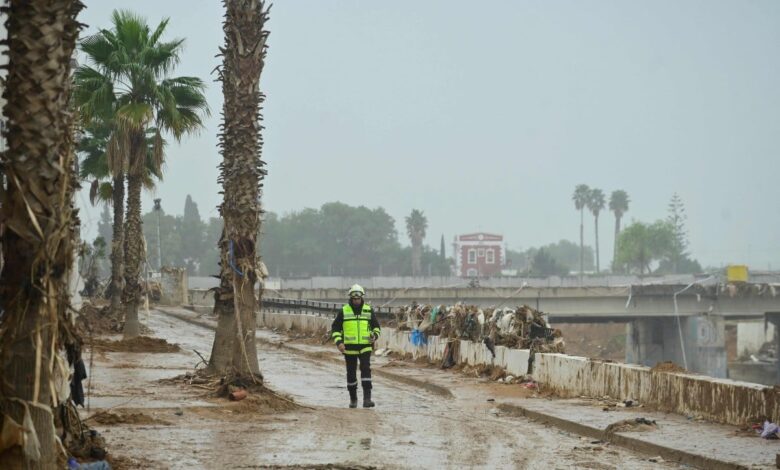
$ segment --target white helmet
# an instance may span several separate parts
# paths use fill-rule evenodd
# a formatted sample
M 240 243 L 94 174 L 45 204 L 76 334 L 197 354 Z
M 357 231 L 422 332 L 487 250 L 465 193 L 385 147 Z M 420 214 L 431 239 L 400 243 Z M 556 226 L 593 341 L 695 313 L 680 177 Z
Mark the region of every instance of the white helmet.
M 358 284 L 354 284 L 349 290 L 348 295 L 350 298 L 353 297 L 359 297 L 361 298 L 365 296 L 365 291 L 363 287 Z

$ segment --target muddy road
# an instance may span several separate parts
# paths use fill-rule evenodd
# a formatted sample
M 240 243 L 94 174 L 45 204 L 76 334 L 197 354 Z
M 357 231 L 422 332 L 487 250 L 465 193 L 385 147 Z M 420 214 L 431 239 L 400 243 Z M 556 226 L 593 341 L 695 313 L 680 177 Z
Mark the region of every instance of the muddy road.
M 125 468 L 301 468 L 330 465 L 341 467 L 418 468 L 423 466 L 438 468 L 486 467 L 501 468 L 588 468 L 597 469 L 678 468 L 674 464 L 650 462 L 647 456 L 597 442 L 518 417 L 504 416 L 478 393 L 463 389 L 449 397 L 381 376 L 374 377 L 374 393 L 377 409 L 348 409 L 343 365 L 333 361 L 332 349 L 311 345 L 307 356 L 268 343 L 284 339 L 270 332 L 259 332 L 258 355 L 267 386 L 307 407 L 290 411 L 261 408 L 209 398 L 207 390 L 157 381 L 191 371 L 199 360 L 194 349 L 207 357 L 214 336 L 211 330 L 154 311 L 147 322 L 154 335 L 180 345 L 182 352 L 158 354 L 95 351 L 89 415 L 111 407 L 111 413 L 148 417 L 94 425 L 105 436 L 110 450 Z M 420 374 L 412 368 L 392 367 L 392 374 Z

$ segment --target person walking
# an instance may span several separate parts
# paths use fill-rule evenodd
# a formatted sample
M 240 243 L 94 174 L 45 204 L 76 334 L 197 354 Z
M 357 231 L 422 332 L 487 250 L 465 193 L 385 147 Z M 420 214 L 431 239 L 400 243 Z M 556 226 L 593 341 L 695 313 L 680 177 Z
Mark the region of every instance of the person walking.
M 355 284 L 349 290 L 348 295 L 349 299 L 348 303 L 343 305 L 342 311 L 338 313 L 332 324 L 331 336 L 340 351 L 345 357 L 347 373 L 347 387 L 350 399 L 349 408 L 356 408 L 358 403 L 357 390 L 357 368 L 359 360 L 360 368 L 361 382 L 363 393 L 363 407 L 368 408 L 376 406 L 371 398 L 372 388 L 370 361 L 373 345 L 378 338 L 381 331 L 379 323 L 370 306 L 364 302 L 365 292 L 362 286 Z

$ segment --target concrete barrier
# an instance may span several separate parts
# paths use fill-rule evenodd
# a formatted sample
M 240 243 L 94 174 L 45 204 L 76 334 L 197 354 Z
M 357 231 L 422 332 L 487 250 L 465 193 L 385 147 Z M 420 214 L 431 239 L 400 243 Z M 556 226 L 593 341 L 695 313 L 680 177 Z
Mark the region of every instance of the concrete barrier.
M 774 388 L 756 384 L 683 373 L 655 372 L 645 366 L 606 362 L 562 354 L 545 354 L 539 353 L 534 356 L 533 376 L 544 388 L 564 397 L 610 397 L 618 400 L 633 399 L 646 406 L 689 416 L 700 416 L 708 420 L 725 424 L 740 425 L 766 416 L 776 422 L 780 415 L 780 401 Z
M 502 367 L 509 373 L 517 376 L 527 374 L 530 355 L 528 350 L 511 349 L 499 345 L 495 349 L 496 354 L 495 359 L 484 344 L 461 340 L 457 363 L 465 363 L 472 366 L 481 365 L 493 365 Z M 448 340 L 435 336 L 428 337 L 426 345 L 416 346 L 411 343 L 409 331 L 397 330 L 393 328 L 382 328 L 382 333 L 377 343 L 377 349 L 389 349 L 394 351 L 413 355 L 415 357 L 426 357 L 433 361 L 442 361 Z M 301 314 L 278 313 L 263 311 L 258 316 L 258 326 L 316 333 L 330 330 L 332 317 Z
M 188 296 L 189 304 L 194 306 L 211 307 L 213 308 L 214 304 L 214 293 L 207 289 L 188 289 Z

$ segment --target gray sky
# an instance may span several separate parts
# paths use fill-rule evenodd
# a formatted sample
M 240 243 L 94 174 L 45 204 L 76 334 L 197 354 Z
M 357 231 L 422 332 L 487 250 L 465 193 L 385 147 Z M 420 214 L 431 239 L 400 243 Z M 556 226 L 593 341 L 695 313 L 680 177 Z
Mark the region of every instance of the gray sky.
M 605 190 L 626 189 L 632 201 L 626 221 L 663 219 L 670 196 L 677 191 L 686 203 L 692 254 L 706 266 L 742 261 L 757 269 L 780 268 L 780 191 L 776 165 L 780 141 L 780 2 L 775 0 L 533 1 L 277 1 L 271 10 L 269 53 L 261 85 L 266 93 L 264 158 L 269 168 L 264 199 L 268 210 L 282 213 L 337 200 L 353 205 L 384 206 L 395 219 L 404 244 L 403 217 L 416 207 L 429 217 L 428 243 L 438 248 L 439 237 L 480 230 L 504 234 L 510 248 L 524 248 L 562 239 L 578 240 L 579 219 L 570 197 L 576 184 L 585 183 Z M 222 2 L 215 0 L 87 0 L 81 19 L 91 31 L 108 26 L 111 9 L 130 7 L 154 23 L 170 15 L 169 36 L 188 39 L 178 75 L 196 75 L 209 81 L 208 97 L 213 113 L 202 133 L 168 149 L 166 178 L 156 191 L 168 213 L 182 213 L 186 194 L 192 194 L 203 216 L 215 216 L 218 202 L 216 134 L 221 112 L 221 90 L 209 72 L 218 64 L 217 48 L 222 42 Z M 602 266 L 609 266 L 614 220 L 608 211 L 600 217 Z M 85 233 L 93 236 L 99 210 L 84 208 Z M 594 243 L 592 216 L 586 223 L 586 243 Z M 152 205 L 147 195 L 144 212 Z

